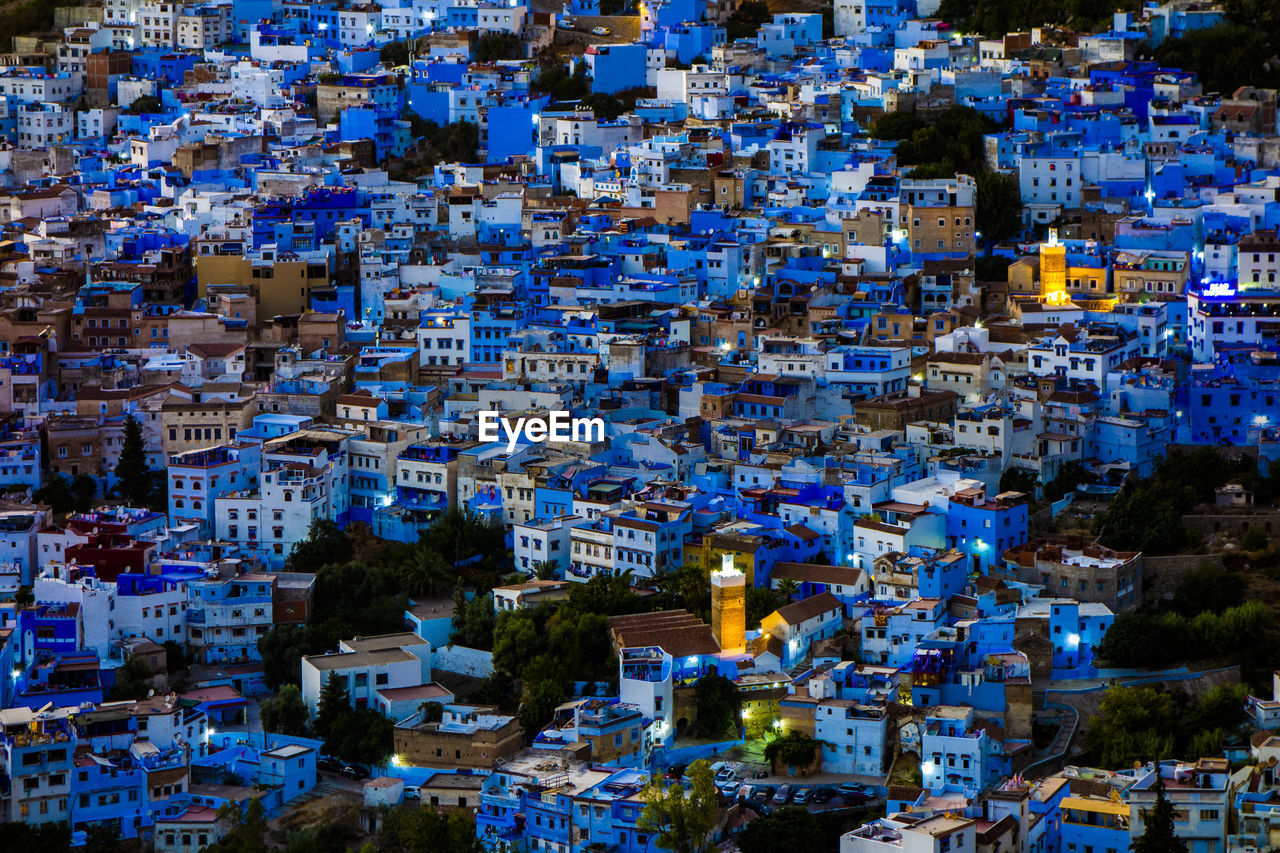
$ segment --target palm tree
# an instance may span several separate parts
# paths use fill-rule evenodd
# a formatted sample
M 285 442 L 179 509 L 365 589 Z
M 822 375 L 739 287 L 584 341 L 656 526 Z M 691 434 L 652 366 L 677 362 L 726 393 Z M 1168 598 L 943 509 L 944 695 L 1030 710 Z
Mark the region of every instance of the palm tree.
M 404 568 L 404 581 L 405 591 L 412 596 L 435 597 L 444 594 L 454 576 L 439 553 L 429 546 L 420 543 L 415 547 L 411 561 Z
M 550 560 L 542 560 L 535 563 L 532 568 L 534 576 L 537 580 L 552 580 L 559 568 L 558 564 L 554 561 Z
M 786 603 L 791 603 L 793 599 L 800 591 L 800 583 L 791 578 L 786 578 L 778 581 L 774 585 L 775 590 L 786 599 Z

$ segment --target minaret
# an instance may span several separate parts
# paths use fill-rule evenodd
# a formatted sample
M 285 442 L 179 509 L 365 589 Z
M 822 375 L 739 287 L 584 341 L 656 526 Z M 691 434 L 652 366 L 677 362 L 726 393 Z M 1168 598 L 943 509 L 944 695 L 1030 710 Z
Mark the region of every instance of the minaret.
M 1066 260 L 1066 247 L 1059 242 L 1057 228 L 1050 228 L 1048 232 L 1048 240 L 1040 243 L 1040 262 L 1041 300 L 1047 304 L 1060 305 L 1070 301 L 1066 288 L 1067 267 Z
M 745 601 L 746 577 L 742 571 L 730 567 L 711 572 L 711 623 L 713 635 L 723 653 L 741 653 L 745 651 Z

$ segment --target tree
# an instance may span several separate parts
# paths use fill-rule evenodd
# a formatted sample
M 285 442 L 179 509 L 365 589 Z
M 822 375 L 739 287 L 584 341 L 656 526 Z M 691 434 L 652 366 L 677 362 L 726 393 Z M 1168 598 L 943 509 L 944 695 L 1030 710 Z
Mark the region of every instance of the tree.
M 694 730 L 696 736 L 702 738 L 717 738 L 734 734 L 739 727 L 741 719 L 741 701 L 735 683 L 715 672 L 701 676 L 695 684 L 694 690 L 697 715 Z
M 118 824 L 114 822 L 107 823 L 89 824 L 86 829 L 86 837 L 84 846 L 80 849 L 81 853 L 117 853 L 121 838 L 121 832 Z
M 1244 603 L 1247 585 L 1244 577 L 1212 563 L 1204 563 L 1199 567 L 1184 574 L 1174 592 L 1172 610 L 1190 619 L 1205 611 L 1220 613 Z
M 128 414 L 124 422 L 123 439 L 119 460 L 115 470 L 116 483 L 115 492 L 133 507 L 142 507 L 149 505 L 153 485 L 151 473 L 147 464 L 141 424 L 133 414 Z
M 800 584 L 794 579 L 788 577 L 777 582 L 774 586 L 778 594 L 785 598 L 786 603 L 791 603 L 800 590 Z
M 71 480 L 70 488 L 73 508 L 76 512 L 83 513 L 90 511 L 93 507 L 93 500 L 97 493 L 98 483 L 96 479 L 86 474 L 79 474 Z
M 383 816 L 382 826 L 373 849 L 380 853 L 484 853 L 484 848 L 476 833 L 474 818 L 469 809 L 444 812 L 430 806 L 402 805 L 388 810 Z
M 993 172 L 981 172 L 975 177 L 976 185 L 976 229 L 985 240 L 1005 240 L 1023 232 L 1022 205 L 1018 178 L 1012 174 Z
M 312 723 L 313 734 L 325 742 L 327 746 L 338 741 L 343 726 L 348 723 L 352 713 L 349 694 L 346 685 L 346 679 L 337 677 L 331 673 L 322 687 L 318 701 L 316 715 Z M 336 754 L 336 750 L 329 749 L 330 754 Z
M 984 135 L 996 129 L 995 123 L 971 107 L 954 104 L 928 123 L 913 114 L 898 112 L 886 113 L 877 120 L 871 131 L 873 138 L 897 141 L 895 152 L 899 167 L 915 166 L 912 177 L 952 177 L 956 172 L 976 176 L 986 170 L 986 159 Z
M 1250 551 L 1258 551 L 1265 550 L 1269 544 L 1268 538 L 1260 527 L 1254 526 L 1245 531 L 1241 538 L 1240 545 L 1243 550 Z
M 66 822 L 50 823 L 4 822 L 0 824 L 0 850 L 10 851 L 40 851 L 40 853 L 66 853 L 70 850 L 71 832 Z
M 490 596 L 486 594 L 478 594 L 469 600 L 456 601 L 453 619 L 453 632 L 449 642 L 471 648 L 491 650 L 494 643 L 494 633 L 497 619 Z
M 801 851 L 817 851 L 828 847 L 828 841 L 817 818 L 805 809 L 797 806 L 788 806 L 769 814 L 760 816 L 746 825 L 737 840 L 740 853 L 797 853 Z
M 509 32 L 490 31 L 484 34 L 476 41 L 475 60 L 481 63 L 519 59 L 525 56 L 524 44 L 517 34 Z
M 286 562 L 286 571 L 294 572 L 315 573 L 323 566 L 347 562 L 354 558 L 354 548 L 350 540 L 336 523 L 326 518 L 320 518 L 313 521 L 309 527 L 307 537 L 294 545 Z
M 1176 834 L 1174 826 L 1174 808 L 1167 796 L 1158 764 L 1155 771 L 1155 780 L 1152 789 L 1157 797 L 1153 807 L 1146 815 L 1142 834 L 1131 841 L 1130 848 L 1134 853 L 1189 853 L 1187 842 Z
M 37 502 L 48 506 L 53 514 L 60 516 L 69 513 L 73 508 L 74 499 L 71 492 L 70 481 L 67 477 L 59 473 L 54 473 L 46 480 L 42 486 L 33 492 L 33 499 Z
M 309 713 L 298 687 L 292 684 L 287 684 L 280 688 L 276 695 L 262 703 L 260 711 L 262 727 L 266 731 L 293 736 L 305 736 Z
M 774 590 L 764 587 L 751 587 L 746 590 L 746 628 L 751 629 L 759 627 L 761 620 L 778 608 L 780 602 Z
M 452 585 L 454 578 L 452 567 L 447 565 L 442 556 L 421 540 L 415 547 L 412 559 L 405 564 L 402 584 L 405 592 L 414 597 L 436 598 L 445 594 Z
M 152 672 L 143 657 L 131 657 L 116 671 L 116 683 L 111 692 L 111 700 L 144 699 L 152 688 Z
M 530 83 L 530 91 L 534 94 L 545 94 L 550 96 L 552 100 L 557 102 L 581 100 L 590 93 L 590 80 L 586 73 L 585 63 L 579 64 L 572 76 L 561 62 L 553 60 L 540 65 L 538 74 Z
M 157 114 L 163 111 L 162 101 L 157 97 L 150 95 L 142 95 L 134 99 L 129 108 L 129 112 L 134 115 L 151 114 Z
M 532 739 L 553 717 L 555 708 L 567 700 L 569 695 L 563 684 L 553 679 L 545 679 L 527 685 L 523 695 L 519 714 L 521 723 L 528 737 Z
M 259 797 L 254 797 L 243 809 L 237 801 L 230 801 L 221 806 L 217 812 L 220 822 L 229 828 L 220 840 L 205 848 L 206 853 L 266 853 L 267 849 L 266 839 L 268 827 L 265 807 Z
M 409 61 L 409 41 L 393 41 L 381 46 L 379 53 L 379 60 L 382 64 L 393 67 L 407 65 Z
M 705 760 L 697 760 L 690 765 L 686 774 L 693 786 L 687 793 L 682 783 L 676 782 L 664 787 L 663 782 L 656 777 L 643 790 L 641 794 L 644 806 L 637 824 L 637 830 L 653 836 L 658 846 L 674 853 L 703 853 L 710 848 L 712 831 L 716 823 L 718 811 L 713 777 L 709 763 Z
M 797 730 L 792 730 L 775 738 L 766 745 L 765 756 L 770 763 L 779 760 L 785 765 L 791 767 L 806 767 L 813 762 L 818 743 L 812 736 Z
M 1008 257 L 996 255 L 984 255 L 977 257 L 975 263 L 975 277 L 978 282 L 1008 282 L 1008 269 L 1012 261 Z
M 1087 472 L 1079 462 L 1070 461 L 1061 466 L 1057 475 L 1054 479 L 1045 485 L 1044 492 L 1045 499 L 1051 502 L 1059 500 L 1066 494 L 1073 493 L 1078 486 L 1087 481 L 1088 477 Z
M 772 20 L 772 15 L 765 0 L 743 0 L 735 11 L 726 21 L 726 38 L 731 42 L 740 38 L 754 37 L 762 25 Z
M 533 575 L 538 580 L 553 580 L 559 568 L 558 563 L 552 560 L 542 560 L 535 563 L 533 567 Z
M 263 662 L 264 679 L 268 687 L 274 690 L 286 684 L 300 684 L 300 660 L 303 655 L 313 653 L 310 631 L 307 626 L 292 624 L 281 624 L 275 626 L 265 635 L 258 639 L 257 643 Z

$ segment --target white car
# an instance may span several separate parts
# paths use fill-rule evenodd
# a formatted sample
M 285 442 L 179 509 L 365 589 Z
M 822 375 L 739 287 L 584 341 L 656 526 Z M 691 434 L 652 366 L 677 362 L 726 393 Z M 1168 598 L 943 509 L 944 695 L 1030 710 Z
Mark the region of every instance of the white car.
M 403 798 L 407 800 L 418 800 L 421 798 L 420 787 L 416 785 L 406 785 L 403 790 Z
M 598 36 L 610 36 L 612 31 L 608 28 L 601 26 L 597 26 L 592 29 L 592 34 Z
M 559 27 L 565 30 L 574 30 L 576 26 L 575 22 L 570 19 L 565 19 L 560 22 Z

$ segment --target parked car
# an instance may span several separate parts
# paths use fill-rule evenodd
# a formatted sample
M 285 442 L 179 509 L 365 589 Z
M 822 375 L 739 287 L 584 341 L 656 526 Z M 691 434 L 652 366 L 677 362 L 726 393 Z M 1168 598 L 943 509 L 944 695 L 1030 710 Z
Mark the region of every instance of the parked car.
M 420 787 L 415 785 L 404 786 L 403 793 L 404 800 L 420 800 L 421 796 Z
M 571 19 L 564 19 L 560 21 L 559 26 L 561 29 L 568 30 L 574 30 L 576 26 L 575 21 Z
M 756 779 L 763 779 L 768 778 L 768 772 L 763 770 L 758 770 L 751 773 L 751 778 Z
M 862 793 L 871 794 L 870 789 L 864 784 L 853 782 L 846 782 L 839 785 L 838 790 L 841 794 L 856 793 Z
M 339 772 L 345 777 L 354 780 L 368 779 L 369 775 L 368 771 L 364 768 L 358 765 L 344 765 Z
M 810 788 L 804 787 L 800 787 L 795 790 L 793 798 L 793 802 L 798 805 L 804 804 L 810 800 L 812 792 Z
M 755 787 L 748 783 L 743 783 L 737 790 L 734 799 L 741 802 L 746 802 L 750 801 L 755 792 Z
M 330 756 L 321 756 L 317 762 L 317 768 L 320 770 L 337 773 L 341 771 L 343 767 L 342 762 Z
M 831 788 L 815 788 L 810 797 L 810 802 L 821 804 L 829 802 L 834 797 L 835 793 Z
M 769 801 L 773 794 L 773 790 L 767 786 L 759 786 L 753 791 L 752 800 L 756 804 L 761 805 Z
M 779 805 L 786 804 L 791 798 L 793 790 L 791 784 L 782 784 L 776 791 L 772 799 L 773 803 Z
M 715 774 L 715 784 L 720 785 L 727 782 L 736 780 L 738 775 L 736 769 L 730 766 L 724 766 Z
M 598 26 L 593 28 L 591 31 L 593 35 L 605 37 L 611 35 L 611 29 L 603 26 Z

